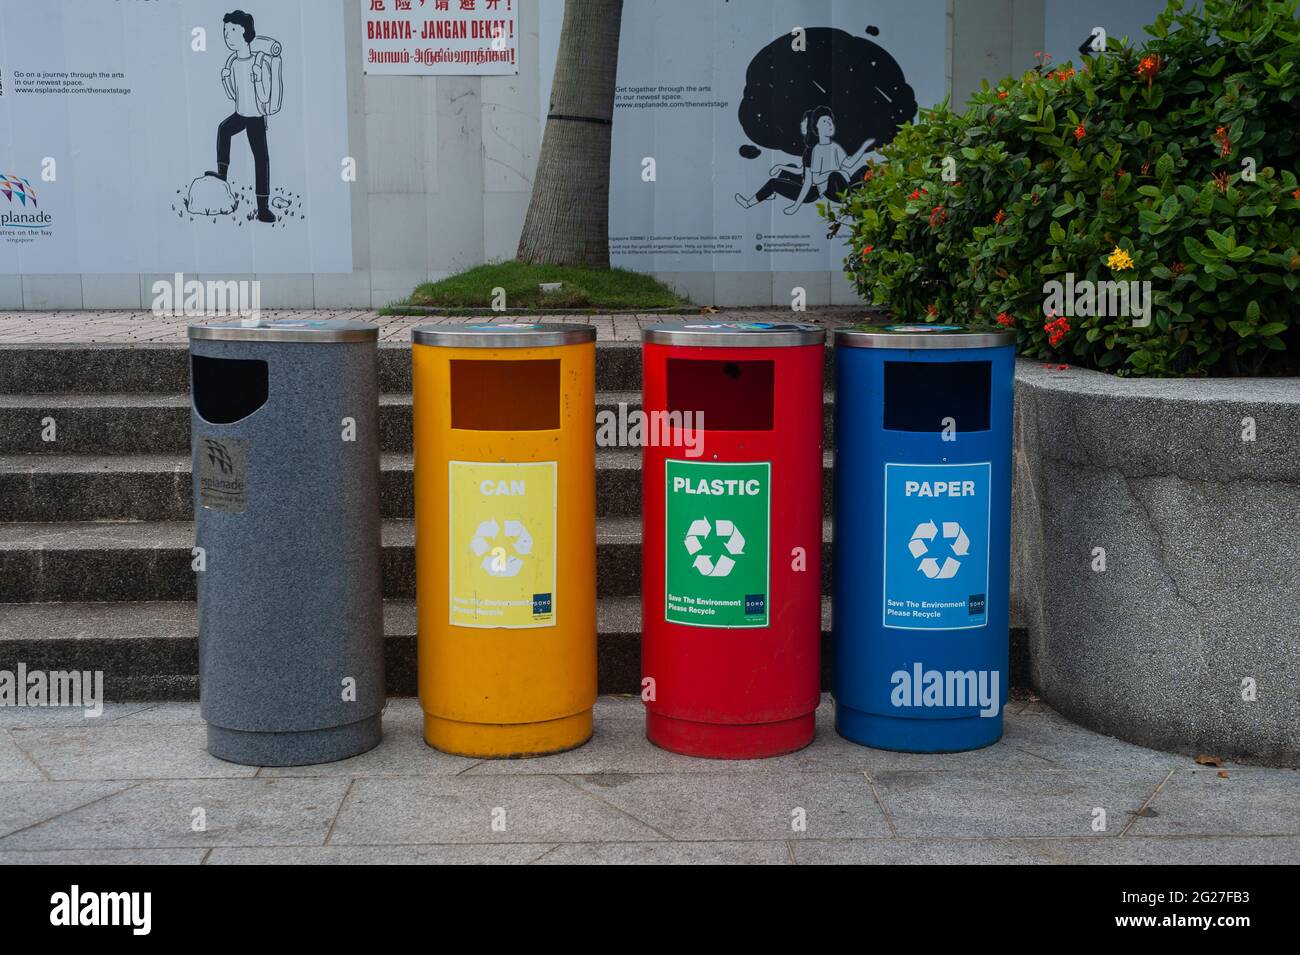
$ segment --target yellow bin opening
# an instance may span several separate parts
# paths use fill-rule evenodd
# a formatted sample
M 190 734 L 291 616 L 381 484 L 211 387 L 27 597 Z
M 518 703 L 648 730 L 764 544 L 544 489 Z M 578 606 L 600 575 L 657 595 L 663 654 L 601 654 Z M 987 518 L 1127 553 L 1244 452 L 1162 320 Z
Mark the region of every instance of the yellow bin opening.
M 575 748 L 590 739 L 596 690 L 595 469 L 595 330 L 591 326 L 552 324 L 486 324 L 416 328 L 412 346 L 419 688 L 427 744 L 450 753 L 481 758 L 534 756 Z

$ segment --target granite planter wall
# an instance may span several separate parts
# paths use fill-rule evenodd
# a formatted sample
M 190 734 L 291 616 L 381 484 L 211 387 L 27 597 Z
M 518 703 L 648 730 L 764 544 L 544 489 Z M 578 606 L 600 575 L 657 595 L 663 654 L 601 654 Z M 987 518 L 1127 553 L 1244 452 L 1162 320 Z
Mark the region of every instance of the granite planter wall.
M 1095 730 L 1157 749 L 1300 767 L 1300 380 L 1131 380 L 1073 368 L 1062 370 L 1022 361 L 1017 370 L 1013 512 L 1013 613 L 1027 630 L 1031 684 L 1044 699 L 1070 719 Z

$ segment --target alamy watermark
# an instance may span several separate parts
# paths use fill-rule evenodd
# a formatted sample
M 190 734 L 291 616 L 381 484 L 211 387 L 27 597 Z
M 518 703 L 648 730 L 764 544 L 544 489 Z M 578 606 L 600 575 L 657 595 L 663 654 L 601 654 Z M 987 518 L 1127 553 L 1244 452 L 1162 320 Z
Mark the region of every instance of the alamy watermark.
M 893 686 L 890 697 L 892 706 L 903 708 L 944 708 L 978 706 L 980 717 L 993 717 L 998 715 L 1000 708 L 1000 672 L 995 670 L 926 670 L 923 663 L 915 662 L 910 670 L 898 670 L 891 674 L 890 681 Z
M 615 409 L 601 409 L 596 416 L 596 445 L 601 448 L 624 447 L 683 447 L 687 458 L 702 457 L 704 438 L 704 411 L 658 411 L 648 412 L 638 409 L 629 409 L 627 404 L 620 402 Z
M 16 670 L 0 670 L 0 706 L 29 707 L 82 707 L 87 717 L 97 717 L 102 714 L 104 702 L 103 686 L 104 678 L 103 671 L 56 671 L 28 670 L 26 663 L 18 662 Z
M 1069 317 L 1131 317 L 1133 327 L 1147 327 L 1151 322 L 1152 290 L 1150 281 L 1076 280 L 1073 272 L 1066 272 L 1064 282 L 1054 280 L 1043 284 L 1044 301 L 1043 314 Z
M 233 316 L 240 318 L 246 324 L 255 325 L 259 322 L 261 313 L 261 280 L 209 280 L 205 282 L 195 279 L 186 280 L 184 273 L 178 272 L 170 279 L 161 279 L 153 283 L 151 311 L 154 316 L 184 317 Z

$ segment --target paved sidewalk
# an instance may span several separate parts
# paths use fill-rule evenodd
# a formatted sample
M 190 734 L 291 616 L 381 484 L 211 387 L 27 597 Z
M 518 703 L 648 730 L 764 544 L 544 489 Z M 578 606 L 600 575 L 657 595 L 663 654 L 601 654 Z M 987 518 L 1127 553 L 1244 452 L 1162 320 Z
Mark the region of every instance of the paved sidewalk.
M 0 311 L 0 346 L 20 344 L 185 344 L 189 324 L 228 321 L 224 318 L 201 319 L 156 316 L 147 311 Z M 431 315 L 419 316 L 384 316 L 369 310 L 307 310 L 269 309 L 262 312 L 264 321 L 280 318 L 360 320 L 380 325 L 380 342 L 410 343 L 410 330 L 418 325 L 533 321 L 562 322 L 595 325 L 598 341 L 639 341 L 642 326 L 692 318 L 681 314 L 583 314 L 523 315 L 519 314 L 460 316 Z M 787 309 L 730 309 L 704 313 L 711 321 L 814 321 L 831 327 L 861 321 L 866 313 L 860 307 L 818 308 L 797 314 Z
M 332 765 L 276 770 L 236 766 L 207 756 L 197 703 L 111 704 L 100 719 L 88 722 L 79 711 L 0 708 L 0 862 L 284 863 L 345 862 L 703 862 L 1290 863 L 1300 862 L 1300 774 L 1290 770 L 1198 767 L 1190 758 L 1142 749 L 1078 728 L 1035 701 L 1010 704 L 1003 741 L 975 753 L 930 756 L 895 754 L 855 746 L 838 738 L 831 727 L 829 699 L 822 704 L 817 742 L 799 753 L 768 761 L 722 762 L 677 757 L 644 740 L 642 707 L 635 698 L 604 697 L 598 702 L 596 738 L 577 751 L 534 760 L 480 761 L 446 756 L 424 746 L 417 701 L 393 698 L 385 713 L 385 741 L 366 755 Z M 192 831 L 201 808 L 207 831 Z M 1104 809 L 1105 831 L 1092 829 Z M 805 832 L 791 825 L 805 817 Z

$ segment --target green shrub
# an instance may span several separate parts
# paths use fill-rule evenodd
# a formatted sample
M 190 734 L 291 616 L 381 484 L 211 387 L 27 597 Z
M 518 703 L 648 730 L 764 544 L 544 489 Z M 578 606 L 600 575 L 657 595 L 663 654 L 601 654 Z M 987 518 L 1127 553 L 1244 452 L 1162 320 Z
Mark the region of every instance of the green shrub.
M 1111 40 L 1107 53 L 1085 58 L 1079 69 L 1043 63 L 1023 76 L 977 91 L 962 114 L 943 104 L 903 128 L 839 209 L 821 207 L 836 227 L 852 229 L 846 272 L 864 298 L 907 321 L 999 322 L 1016 330 L 1020 354 L 1128 374 L 1155 376 L 1296 374 L 1300 367 L 1300 323 L 1293 318 L 1300 281 L 1300 189 L 1295 176 L 1300 145 L 1300 31 L 1296 3 L 1207 0 L 1193 13 L 1174 0 L 1147 30 L 1153 38 L 1139 51 Z M 1149 324 L 1137 328 L 1129 315 L 1085 315 L 1071 305 L 1050 316 L 1047 283 L 1063 280 L 1068 272 L 1078 281 L 1149 281 L 1153 292 Z M 1242 160 L 1254 160 L 1254 182 Z

